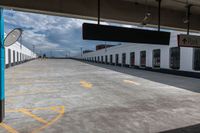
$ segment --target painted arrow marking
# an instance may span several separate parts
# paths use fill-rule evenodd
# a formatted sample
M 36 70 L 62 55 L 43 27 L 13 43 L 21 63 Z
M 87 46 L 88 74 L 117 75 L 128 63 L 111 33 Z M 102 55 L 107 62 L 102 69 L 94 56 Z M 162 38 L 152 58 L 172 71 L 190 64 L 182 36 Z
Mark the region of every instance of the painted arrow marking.
M 91 89 L 93 86 L 94 85 L 86 81 L 82 80 L 80 82 L 81 86 L 87 89 Z

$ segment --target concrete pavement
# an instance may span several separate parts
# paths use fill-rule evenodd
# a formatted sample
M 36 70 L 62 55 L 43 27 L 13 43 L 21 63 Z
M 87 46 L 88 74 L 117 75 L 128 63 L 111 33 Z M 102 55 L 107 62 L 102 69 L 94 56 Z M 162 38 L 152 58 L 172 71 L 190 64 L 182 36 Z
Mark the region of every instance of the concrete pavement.
M 169 132 L 180 132 L 184 131 L 193 132 L 200 132 L 200 79 L 189 78 L 177 76 L 119 67 L 110 66 L 101 64 L 87 63 L 67 59 L 65 60 L 47 59 L 45 60 L 36 60 L 10 68 L 6 70 L 6 118 L 4 123 L 0 124 L 0 133 L 40 133 L 128 133 L 140 133 Z

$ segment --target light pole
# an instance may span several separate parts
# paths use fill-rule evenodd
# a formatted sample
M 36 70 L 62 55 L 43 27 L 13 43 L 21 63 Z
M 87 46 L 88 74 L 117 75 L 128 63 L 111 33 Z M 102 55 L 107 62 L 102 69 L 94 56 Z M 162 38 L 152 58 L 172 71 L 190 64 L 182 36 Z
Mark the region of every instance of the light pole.
M 81 46 L 81 58 L 83 53 L 83 51 L 82 53 L 83 49 Z
M 66 50 L 66 58 L 70 58 L 70 51 Z
M 42 58 L 42 51 L 40 49 L 40 55 Z
M 35 45 L 33 45 L 33 53 L 35 53 Z
M 54 57 L 53 56 L 52 49 L 50 52 L 50 58 Z

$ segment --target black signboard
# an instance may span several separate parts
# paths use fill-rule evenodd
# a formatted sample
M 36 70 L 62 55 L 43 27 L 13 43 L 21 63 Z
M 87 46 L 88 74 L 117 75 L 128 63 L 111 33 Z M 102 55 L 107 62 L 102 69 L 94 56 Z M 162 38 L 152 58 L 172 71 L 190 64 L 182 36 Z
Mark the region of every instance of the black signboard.
M 156 31 L 139 29 L 129 28 L 113 26 L 103 25 L 92 24 L 84 23 L 82 28 L 83 32 L 83 39 L 86 40 L 90 40 L 109 41 L 123 42 L 138 43 L 155 44 L 160 45 L 169 45 L 170 39 L 170 32 Z

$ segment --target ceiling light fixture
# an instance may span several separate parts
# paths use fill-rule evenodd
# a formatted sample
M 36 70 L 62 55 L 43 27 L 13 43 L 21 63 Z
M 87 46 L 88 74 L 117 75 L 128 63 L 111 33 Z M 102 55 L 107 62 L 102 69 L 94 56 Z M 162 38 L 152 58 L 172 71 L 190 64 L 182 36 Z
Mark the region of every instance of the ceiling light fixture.
M 147 25 L 150 20 L 151 16 L 151 12 L 149 11 L 148 0 L 145 0 L 146 12 L 144 17 L 141 23 L 142 26 Z

